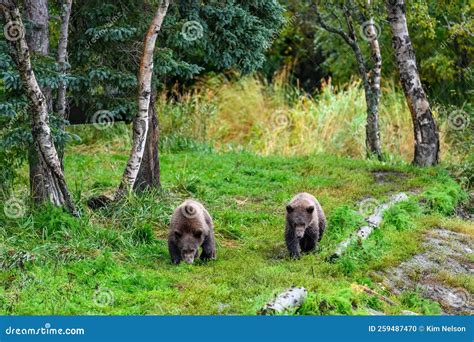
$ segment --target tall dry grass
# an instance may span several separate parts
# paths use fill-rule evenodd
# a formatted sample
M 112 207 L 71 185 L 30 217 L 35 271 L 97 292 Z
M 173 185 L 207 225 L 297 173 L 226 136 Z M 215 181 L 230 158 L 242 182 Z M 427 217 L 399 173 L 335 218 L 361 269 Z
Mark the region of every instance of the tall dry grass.
M 275 154 L 292 155 L 300 155 L 321 152 L 358 158 L 365 158 L 365 133 L 366 107 L 363 90 L 359 83 L 355 81 L 342 88 L 336 88 L 330 83 L 325 84 L 317 96 L 313 97 L 287 86 L 284 77 L 269 85 L 255 77 L 245 77 L 235 81 L 228 81 L 222 78 L 214 78 L 203 81 L 191 91 L 180 97 L 176 102 L 162 97 L 160 104 L 161 128 L 164 134 L 177 134 L 203 141 L 209 142 L 219 149 L 226 150 L 242 148 L 263 155 Z M 386 84 L 383 90 L 380 112 L 381 135 L 384 153 L 390 158 L 412 161 L 413 153 L 413 131 L 410 113 L 403 96 L 396 88 L 394 84 Z M 445 141 L 445 130 L 446 126 L 443 122 L 440 126 L 442 151 L 444 156 L 452 156 L 449 145 Z

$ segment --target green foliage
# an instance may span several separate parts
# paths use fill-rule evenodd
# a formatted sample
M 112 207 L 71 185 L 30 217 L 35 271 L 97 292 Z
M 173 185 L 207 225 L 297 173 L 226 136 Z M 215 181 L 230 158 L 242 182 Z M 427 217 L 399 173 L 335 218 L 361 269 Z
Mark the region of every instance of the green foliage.
M 180 1 L 171 3 L 159 35 L 154 60 L 155 67 L 153 85 L 155 89 L 168 90 L 177 84 L 181 86 L 199 74 L 237 70 L 247 73 L 259 68 L 263 63 L 265 50 L 269 47 L 283 21 L 283 9 L 275 0 L 263 2 L 259 1 L 227 1 L 221 4 L 216 2 Z M 147 1 L 124 2 L 95 0 L 80 3 L 75 8 L 72 25 L 75 29 L 71 35 L 70 62 L 72 67 L 71 72 L 78 80 L 71 83 L 71 89 L 74 96 L 75 105 L 85 111 L 88 117 L 98 110 L 109 110 L 116 118 L 129 119 L 135 115 L 136 76 L 143 38 L 156 8 L 156 3 Z
M 472 102 L 472 61 L 474 57 L 474 48 L 471 35 L 474 23 L 472 2 L 465 0 L 457 1 L 415 0 L 407 2 L 407 22 L 419 66 L 422 79 L 433 102 L 456 104 L 459 108 L 466 102 Z M 349 82 L 354 76 L 358 78 L 356 61 L 352 50 L 338 35 L 329 33 L 318 27 L 311 3 L 295 0 L 281 0 L 287 8 L 288 24 L 272 48 L 266 68 L 268 77 L 272 77 L 275 71 L 287 67 L 295 83 L 301 84 L 305 90 L 312 92 L 319 87 L 319 81 L 322 77 L 326 78 L 331 77 L 337 85 L 343 85 Z M 363 2 L 355 2 L 357 8 L 353 10 L 356 35 L 362 50 L 367 53 L 368 45 L 362 34 L 362 23 L 368 20 L 369 15 L 373 16 L 377 28 L 383 63 L 382 71 L 385 81 L 398 80 L 397 70 L 392 54 L 390 26 L 386 18 L 386 11 L 384 1 L 372 2 L 372 10 L 366 11 L 362 6 Z M 341 15 L 341 4 L 348 1 L 324 1 L 323 15 L 332 25 L 340 25 L 330 13 L 336 13 L 344 24 L 344 19 Z M 312 79 L 316 73 L 316 80 Z M 343 23 L 342 28 L 347 29 Z
M 438 185 L 428 189 L 421 195 L 422 200 L 426 203 L 427 209 L 431 212 L 435 212 L 444 215 L 449 215 L 453 213 L 455 209 L 461 202 L 467 198 L 466 193 L 462 191 L 460 185 L 445 176 L 440 180 L 444 180 L 443 185 Z
M 414 220 L 421 214 L 421 209 L 417 203 L 413 200 L 409 200 L 398 203 L 390 208 L 384 212 L 383 223 L 380 229 L 393 229 L 401 231 L 408 230 L 415 228 L 415 224 Z
M 347 205 L 343 205 L 333 209 L 331 215 L 328 219 L 327 226 L 329 227 L 326 233 L 324 241 L 321 245 L 322 253 L 328 257 L 334 252 L 334 245 L 340 242 L 350 234 L 362 226 L 363 222 L 362 216 Z
M 357 307 L 357 299 L 353 292 L 349 289 L 344 289 L 332 294 L 310 294 L 298 312 L 300 315 L 349 315 L 353 314 L 353 307 Z
M 347 231 L 352 231 L 362 223 L 362 217 L 348 206 L 346 205 L 334 209 L 334 212 L 327 224 L 332 227 L 332 232 L 335 234 L 341 234 Z
M 401 294 L 400 299 L 401 303 L 407 307 L 411 311 L 419 312 L 424 315 L 438 315 L 442 313 L 441 307 L 440 307 L 439 303 L 429 300 L 422 298 L 419 293 L 412 291 L 408 291 Z

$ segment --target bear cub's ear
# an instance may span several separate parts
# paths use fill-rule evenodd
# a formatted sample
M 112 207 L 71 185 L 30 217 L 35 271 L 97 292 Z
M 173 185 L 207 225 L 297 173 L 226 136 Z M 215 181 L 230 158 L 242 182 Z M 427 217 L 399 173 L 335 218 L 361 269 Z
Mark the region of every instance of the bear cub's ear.
M 294 209 L 290 204 L 286 206 L 286 209 L 288 213 L 294 212 L 293 211 Z
M 313 213 L 314 211 L 314 206 L 310 206 L 306 209 L 308 213 Z

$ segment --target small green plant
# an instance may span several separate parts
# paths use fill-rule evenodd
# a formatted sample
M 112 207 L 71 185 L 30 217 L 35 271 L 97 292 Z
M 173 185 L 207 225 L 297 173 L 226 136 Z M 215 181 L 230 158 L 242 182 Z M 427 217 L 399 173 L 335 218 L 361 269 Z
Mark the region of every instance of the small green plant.
M 401 294 L 400 301 L 408 310 L 418 312 L 425 315 L 437 315 L 441 314 L 441 309 L 439 303 L 426 299 L 422 298 L 418 292 L 414 291 L 407 291 Z
M 426 202 L 427 209 L 431 212 L 435 212 L 444 215 L 449 215 L 453 213 L 455 209 L 462 201 L 466 199 L 466 193 L 462 191 L 461 186 L 456 183 L 452 180 L 445 176 L 445 180 L 442 185 L 437 185 L 426 190 L 421 196 L 422 200 Z
M 303 315 L 352 315 L 365 307 L 371 307 L 380 308 L 380 302 L 375 298 L 370 298 L 363 294 L 355 292 L 350 288 L 343 288 L 327 294 L 315 293 L 310 293 L 307 299 L 298 311 L 298 314 Z
M 363 224 L 363 219 L 360 214 L 353 210 L 350 206 L 346 205 L 342 205 L 333 209 L 331 213 L 328 217 L 327 227 L 328 227 L 326 234 L 323 241 L 322 246 L 323 250 L 327 250 L 329 253 L 333 249 L 335 244 L 341 241 L 348 236 Z
M 408 201 L 405 201 L 398 203 L 390 208 L 384 212 L 383 222 L 380 229 L 394 229 L 399 231 L 403 231 L 408 230 L 415 228 L 415 220 L 421 213 L 420 208 L 416 202 L 412 200 Z

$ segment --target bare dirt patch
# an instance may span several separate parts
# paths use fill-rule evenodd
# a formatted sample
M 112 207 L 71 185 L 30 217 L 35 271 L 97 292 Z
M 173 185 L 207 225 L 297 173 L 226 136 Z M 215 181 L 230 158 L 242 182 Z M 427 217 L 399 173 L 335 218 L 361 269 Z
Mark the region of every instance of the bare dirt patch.
M 404 173 L 399 171 L 387 170 L 374 170 L 373 169 L 372 174 L 376 183 L 383 183 L 396 182 L 397 180 L 404 179 L 408 177 L 408 175 Z

